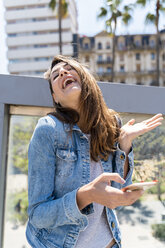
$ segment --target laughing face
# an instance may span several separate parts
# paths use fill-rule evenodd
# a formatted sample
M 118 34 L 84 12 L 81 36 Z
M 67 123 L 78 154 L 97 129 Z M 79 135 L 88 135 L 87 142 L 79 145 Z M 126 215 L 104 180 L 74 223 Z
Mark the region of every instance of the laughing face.
M 60 103 L 62 107 L 68 107 L 73 109 L 78 110 L 79 102 L 81 91 L 81 82 L 80 77 L 77 72 L 73 67 L 68 64 L 64 62 L 61 62 L 57 64 L 52 68 L 51 77 L 51 81 L 53 92 L 53 97 L 56 103 Z

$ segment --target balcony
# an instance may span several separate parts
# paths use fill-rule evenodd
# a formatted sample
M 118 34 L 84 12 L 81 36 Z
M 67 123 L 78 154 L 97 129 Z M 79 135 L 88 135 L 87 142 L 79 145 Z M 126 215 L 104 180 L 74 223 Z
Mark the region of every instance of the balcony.
M 133 74 L 144 75 L 152 75 L 156 74 L 156 69 L 152 69 L 154 70 L 146 70 L 136 71 L 132 72 Z
M 102 65 L 112 64 L 112 60 L 97 60 L 97 64 Z
M 122 47 L 117 46 L 117 51 L 121 51 L 134 50 L 155 50 L 156 49 L 156 45 L 148 45 L 150 44 L 146 45 L 139 45 L 131 44 L 127 46 L 120 46 Z

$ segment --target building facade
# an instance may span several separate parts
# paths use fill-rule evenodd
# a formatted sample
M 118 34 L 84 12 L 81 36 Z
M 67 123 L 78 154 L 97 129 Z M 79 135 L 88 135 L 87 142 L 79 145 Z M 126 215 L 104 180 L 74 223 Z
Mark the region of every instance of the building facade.
M 59 41 L 58 24 L 57 11 L 52 11 L 48 5 L 51 0 L 29 0 L 25 2 L 24 0 L 4 0 L 5 10 L 6 29 L 7 39 L 7 45 L 8 49 L 7 56 L 9 62 L 8 69 L 10 74 L 31 75 L 40 75 L 44 73 L 50 65 L 53 56 L 59 54 Z M 74 51 L 73 42 L 74 34 L 76 34 L 78 30 L 77 16 L 77 12 L 75 0 L 68 0 L 68 13 L 65 19 L 62 19 L 62 47 L 63 55 L 73 56 Z
M 115 46 L 116 48 L 115 57 L 114 74 L 115 72 L 114 82 L 131 84 L 144 85 L 150 85 L 157 86 L 156 77 L 156 35 L 152 34 L 144 35 L 124 35 L 116 36 Z M 89 64 L 91 71 L 98 75 L 101 81 L 111 81 L 112 65 L 112 37 L 105 30 L 93 37 L 80 37 L 79 48 L 79 56 L 81 61 Z M 160 55 L 159 59 L 160 63 L 160 75 L 159 86 L 165 86 L 165 30 L 160 31 Z

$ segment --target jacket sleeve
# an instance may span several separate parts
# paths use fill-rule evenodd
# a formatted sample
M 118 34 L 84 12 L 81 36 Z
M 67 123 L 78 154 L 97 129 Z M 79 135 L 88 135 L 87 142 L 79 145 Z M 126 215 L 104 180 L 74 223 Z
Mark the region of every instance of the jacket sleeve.
M 119 145 L 118 143 L 117 146 L 117 147 L 112 160 L 113 172 L 120 174 L 121 177 L 124 178 L 124 166 L 126 158 L 126 155 L 124 151 L 120 150 Z M 134 166 L 134 160 L 133 149 L 132 147 L 128 155 L 129 170 L 127 175 L 125 179 L 126 182 L 123 185 L 113 181 L 112 186 L 120 189 L 132 183 L 132 177 Z
M 119 173 L 121 177 L 124 178 L 124 165 L 126 160 L 126 156 L 125 152 L 120 149 L 119 144 L 120 143 L 116 143 L 116 151 L 114 153 L 112 161 L 113 172 Z M 112 186 L 119 188 L 119 189 L 124 187 L 132 183 L 132 177 L 134 166 L 134 161 L 133 148 L 132 146 L 128 155 L 129 170 L 127 175 L 125 179 L 126 182 L 123 185 L 115 182 L 112 183 Z M 115 115 L 116 120 L 119 128 L 121 128 L 123 123 L 122 122 L 121 118 L 117 115 Z
M 57 143 L 55 140 L 55 134 L 57 131 L 56 124 L 52 119 L 50 122 L 50 118 L 45 117 L 40 119 L 36 127 L 30 142 L 28 153 L 28 195 L 29 205 L 28 210 L 29 220 L 35 227 L 40 228 L 54 228 L 58 226 L 72 224 L 80 225 L 82 228 L 88 225 L 87 217 L 81 213 L 77 205 L 76 198 L 77 189 L 64 195 L 61 198 L 55 199 L 54 192 L 55 169 L 56 165 L 56 151 Z

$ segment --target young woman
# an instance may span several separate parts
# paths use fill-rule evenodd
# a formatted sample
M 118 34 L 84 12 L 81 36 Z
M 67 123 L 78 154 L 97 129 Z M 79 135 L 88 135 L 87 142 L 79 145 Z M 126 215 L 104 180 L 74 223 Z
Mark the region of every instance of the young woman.
M 58 56 L 53 59 L 50 69 L 46 73 L 54 103 L 54 112 L 47 115 L 39 120 L 30 142 L 28 155 L 29 161 L 29 192 L 29 204 L 28 211 L 29 219 L 26 233 L 29 244 L 34 248 L 88 248 L 103 248 L 110 247 L 117 248 L 121 247 L 121 237 L 117 218 L 113 209 L 119 206 L 130 205 L 142 195 L 143 191 L 123 192 L 121 188 L 131 183 L 131 178 L 133 170 L 133 153 L 131 148 L 133 139 L 161 124 L 162 116 L 163 115 L 159 114 L 148 120 L 134 125 L 135 120 L 131 120 L 124 126 L 120 129 L 120 120 L 118 114 L 114 111 L 108 109 L 105 103 L 100 90 L 94 78 L 85 67 L 73 59 L 62 56 Z

